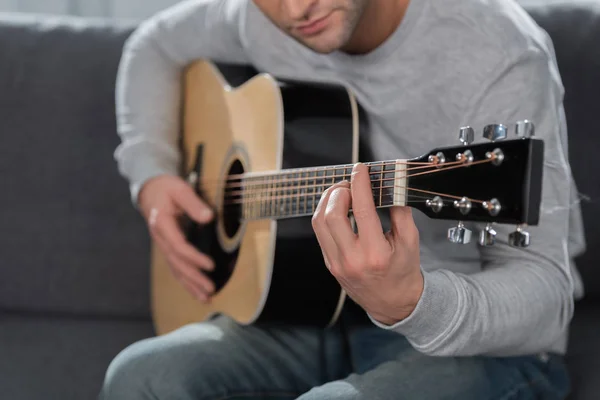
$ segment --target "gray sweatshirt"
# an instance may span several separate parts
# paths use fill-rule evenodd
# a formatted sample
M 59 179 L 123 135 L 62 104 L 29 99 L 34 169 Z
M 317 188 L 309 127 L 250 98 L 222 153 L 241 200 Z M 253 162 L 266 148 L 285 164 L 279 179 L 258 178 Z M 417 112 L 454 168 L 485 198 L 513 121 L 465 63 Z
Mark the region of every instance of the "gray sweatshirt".
M 533 242 L 527 250 L 509 247 L 506 239 L 515 226 L 496 225 L 498 244 L 483 249 L 474 242 L 464 246 L 449 243 L 445 235 L 451 223 L 430 219 L 419 212 L 413 214 L 420 232 L 421 263 L 425 281 L 424 292 L 412 315 L 393 326 L 376 325 L 404 335 L 417 350 L 429 355 L 514 355 L 565 351 L 569 323 L 572 316 L 574 299 L 583 292 L 571 258 L 585 249 L 580 211 L 568 161 L 566 130 L 562 101 L 564 92 L 550 39 L 513 0 L 413 0 L 400 27 L 379 47 L 367 55 L 351 56 L 338 51 L 327 55 L 316 54 L 280 31 L 248 0 L 187 0 L 145 21 L 126 43 L 117 81 L 118 131 L 123 141 L 115 153 L 121 173 L 129 180 L 134 203 L 140 187 L 147 179 L 160 174 L 177 174 L 179 162 L 178 140 L 181 72 L 186 65 L 199 58 L 248 64 L 278 77 L 339 82 L 349 86 L 371 119 L 367 140 L 377 160 L 410 159 L 439 146 L 456 145 L 459 128 L 468 124 L 476 129 L 478 140 L 485 124 L 504 123 L 512 130 L 516 121 L 528 118 L 536 124 L 536 136 L 543 139 L 546 145 L 541 222 L 538 227 L 529 227 Z M 483 225 L 469 224 L 475 235 Z M 384 228 L 390 225 L 383 213 Z

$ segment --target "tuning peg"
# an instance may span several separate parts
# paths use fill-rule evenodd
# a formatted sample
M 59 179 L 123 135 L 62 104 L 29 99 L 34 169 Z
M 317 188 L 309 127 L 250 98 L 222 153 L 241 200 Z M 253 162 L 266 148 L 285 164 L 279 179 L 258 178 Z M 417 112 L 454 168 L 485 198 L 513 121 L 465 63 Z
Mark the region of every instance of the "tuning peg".
M 530 244 L 530 236 L 529 232 L 523 230 L 522 226 L 518 226 L 516 231 L 509 234 L 508 242 L 510 246 L 515 247 L 522 248 L 527 248 Z
M 468 244 L 470 241 L 472 232 L 464 226 L 463 221 L 459 222 L 457 227 L 450 228 L 448 231 L 448 240 L 453 243 L 460 244 Z
M 493 142 L 505 139 L 507 136 L 507 127 L 501 124 L 494 124 L 485 126 L 484 130 L 483 137 Z
M 496 231 L 493 229 L 491 224 L 487 224 L 485 228 L 485 229 L 480 232 L 479 241 L 479 245 L 485 247 L 495 245 Z
M 535 134 L 535 127 L 533 123 L 531 121 L 527 120 L 522 120 L 524 121 L 517 121 L 515 129 L 515 133 L 517 137 L 525 138 L 529 138 L 534 136 Z
M 470 145 L 474 140 L 474 129 L 471 127 L 467 126 L 460 129 L 459 138 L 460 142 L 464 145 Z

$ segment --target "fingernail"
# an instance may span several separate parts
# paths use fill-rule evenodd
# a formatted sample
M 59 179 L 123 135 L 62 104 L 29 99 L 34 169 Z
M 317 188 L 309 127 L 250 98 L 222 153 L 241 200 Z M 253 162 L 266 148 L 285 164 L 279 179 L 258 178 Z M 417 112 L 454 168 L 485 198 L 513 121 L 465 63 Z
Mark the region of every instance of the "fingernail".
M 203 218 L 208 218 L 212 217 L 212 211 L 209 209 L 205 209 L 202 213 Z

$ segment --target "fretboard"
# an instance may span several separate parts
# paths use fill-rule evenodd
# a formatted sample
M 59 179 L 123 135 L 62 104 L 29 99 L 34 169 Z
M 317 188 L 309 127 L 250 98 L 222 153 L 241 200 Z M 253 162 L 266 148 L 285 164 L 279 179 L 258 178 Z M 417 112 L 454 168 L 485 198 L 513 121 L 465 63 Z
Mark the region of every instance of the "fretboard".
M 238 190 L 239 198 L 243 204 L 242 211 L 243 219 L 286 218 L 313 215 L 324 191 L 335 183 L 345 180 L 350 181 L 353 166 L 350 164 L 334 166 L 285 170 L 275 174 L 258 174 L 243 178 L 241 182 L 242 189 Z M 369 168 L 373 198 L 376 207 L 385 207 L 395 205 L 405 205 L 406 201 L 406 163 L 402 160 L 392 161 L 365 163 Z

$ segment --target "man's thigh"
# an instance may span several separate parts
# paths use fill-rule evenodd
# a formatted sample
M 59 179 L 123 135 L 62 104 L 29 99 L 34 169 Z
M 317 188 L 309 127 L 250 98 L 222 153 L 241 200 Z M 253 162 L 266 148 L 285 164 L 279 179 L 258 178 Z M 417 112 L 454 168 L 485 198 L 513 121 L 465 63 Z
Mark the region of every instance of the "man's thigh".
M 302 400 L 330 399 L 335 400 L 379 399 L 417 400 L 448 400 L 452 399 L 471 400 L 540 399 L 564 399 L 568 388 L 568 375 L 560 357 L 556 356 L 542 358 L 535 356 L 502 358 L 482 357 L 437 357 L 427 356 L 413 349 L 403 337 L 387 331 L 365 328 L 359 333 L 351 334 L 350 339 L 354 373 L 344 379 L 324 384 L 311 390 L 297 399 Z
M 225 317 L 206 323 L 193 324 L 166 335 L 141 341 L 128 347 L 115 358 L 108 369 L 100 398 L 104 400 L 173 399 L 192 400 L 234 399 L 239 397 L 248 400 L 254 398 L 286 399 L 293 398 L 313 387 L 332 379 L 339 379 L 340 373 L 331 369 L 325 370 L 320 363 L 325 354 L 340 355 L 339 334 L 334 331 L 323 332 L 318 330 L 302 329 L 263 329 L 255 327 L 241 327 Z M 322 335 L 327 335 L 325 342 Z

